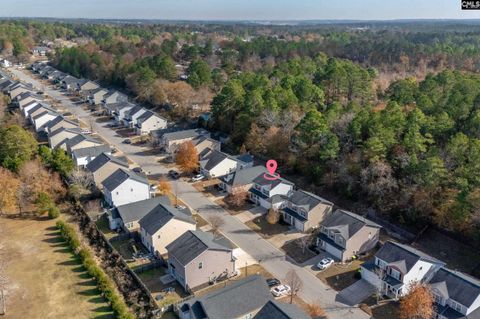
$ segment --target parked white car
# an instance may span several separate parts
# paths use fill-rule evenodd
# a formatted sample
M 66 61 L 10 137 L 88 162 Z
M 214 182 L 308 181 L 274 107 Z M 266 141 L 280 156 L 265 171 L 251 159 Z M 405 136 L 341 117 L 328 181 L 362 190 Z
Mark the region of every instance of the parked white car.
M 284 285 L 280 285 L 271 289 L 272 294 L 276 297 L 284 296 L 289 294 L 291 290 L 291 289 L 288 285 L 282 284 Z
M 323 258 L 317 265 L 317 266 L 320 270 L 324 270 L 333 265 L 334 261 L 332 258 Z
M 204 179 L 205 177 L 205 176 L 201 174 L 197 174 L 199 175 L 194 175 L 196 176 L 192 177 L 191 182 L 196 182 Z

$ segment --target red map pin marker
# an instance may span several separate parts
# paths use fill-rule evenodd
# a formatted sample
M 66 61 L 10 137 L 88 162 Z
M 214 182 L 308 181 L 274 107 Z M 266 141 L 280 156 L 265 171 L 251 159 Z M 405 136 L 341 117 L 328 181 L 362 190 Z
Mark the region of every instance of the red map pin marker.
M 272 159 L 271 159 L 267 161 L 266 166 L 267 169 L 270 175 L 275 176 L 275 172 L 277 168 L 278 165 L 276 161 Z

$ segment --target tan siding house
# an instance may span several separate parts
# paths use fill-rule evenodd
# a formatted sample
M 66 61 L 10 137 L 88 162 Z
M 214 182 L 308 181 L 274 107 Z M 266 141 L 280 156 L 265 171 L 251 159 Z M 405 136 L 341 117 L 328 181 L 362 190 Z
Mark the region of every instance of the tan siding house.
M 128 163 L 120 159 L 108 154 L 103 153 L 98 156 L 85 167 L 93 174 L 93 176 L 95 183 L 99 189 L 102 189 L 102 182 L 120 168 L 128 168 L 129 167 Z

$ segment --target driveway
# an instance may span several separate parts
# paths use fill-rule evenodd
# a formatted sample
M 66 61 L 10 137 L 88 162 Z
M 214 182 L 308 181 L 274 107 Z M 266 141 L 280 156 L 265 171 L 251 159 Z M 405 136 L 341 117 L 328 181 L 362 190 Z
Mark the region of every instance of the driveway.
M 357 305 L 375 293 L 376 290 L 374 286 L 369 283 L 365 280 L 361 279 L 356 282 L 350 286 L 344 289 L 337 294 L 337 301 L 344 303 L 351 306 Z
M 336 292 L 317 278 L 309 271 L 291 262 L 284 252 L 274 246 L 226 211 L 199 192 L 191 184 L 177 179 L 172 185 L 177 191 L 178 197 L 207 220 L 213 216 L 221 216 L 224 222 L 220 229 L 227 237 L 264 267 L 271 274 L 280 279 L 285 278 L 288 271 L 292 269 L 297 273 L 303 283 L 303 287 L 298 294 L 300 298 L 307 302 L 320 304 L 326 311 L 330 319 L 359 319 L 370 318 L 367 314 L 358 308 L 343 304 L 335 300 Z M 142 146 L 136 146 L 121 143 L 123 138 L 118 136 L 114 131 L 107 127 L 107 123 L 93 123 L 93 128 L 96 133 L 102 136 L 107 142 L 121 151 L 133 161 L 142 167 L 144 171 L 151 175 L 167 173 L 169 169 L 158 162 L 156 157 L 145 152 L 149 148 Z M 63 105 L 79 118 L 88 123 L 91 115 L 59 92 L 46 86 L 45 93 L 61 101 Z M 13 73 L 22 81 L 29 82 L 38 87 L 45 87 L 37 81 L 29 74 L 12 68 Z

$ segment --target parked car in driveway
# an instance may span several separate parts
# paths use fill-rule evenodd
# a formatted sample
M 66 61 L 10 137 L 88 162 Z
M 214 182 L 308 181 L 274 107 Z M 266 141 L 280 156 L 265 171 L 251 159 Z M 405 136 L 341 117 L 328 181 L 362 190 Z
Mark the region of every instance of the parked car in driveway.
M 129 138 L 125 139 L 122 141 L 122 143 L 127 144 L 131 144 L 131 139 L 127 139 Z
M 281 284 L 280 280 L 279 280 L 275 278 L 268 278 L 270 279 L 266 279 L 267 284 L 269 287 L 273 287 L 277 286 Z
M 276 297 L 284 296 L 289 294 L 291 290 L 291 288 L 287 285 L 283 284 L 285 285 L 280 285 L 271 289 L 272 294 Z
M 191 178 L 191 182 L 195 182 L 203 180 L 205 177 L 205 176 L 201 174 L 198 174 L 196 175 Z
M 317 266 L 320 270 L 324 270 L 328 268 L 332 265 L 333 265 L 334 261 L 332 258 L 323 258 L 317 265 Z
M 143 173 L 143 169 L 140 167 L 134 167 L 132 170 L 133 172 L 138 173 Z
M 178 179 L 180 176 L 180 174 L 174 170 L 170 170 L 168 173 L 169 176 L 174 179 Z

